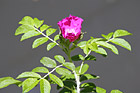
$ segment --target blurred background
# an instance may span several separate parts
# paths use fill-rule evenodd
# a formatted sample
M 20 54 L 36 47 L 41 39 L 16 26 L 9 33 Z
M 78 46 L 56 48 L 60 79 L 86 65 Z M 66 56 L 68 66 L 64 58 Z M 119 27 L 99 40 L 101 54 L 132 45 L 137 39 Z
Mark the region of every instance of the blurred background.
M 134 34 L 131 36 L 124 37 L 132 46 L 132 52 L 120 47 L 116 47 L 120 50 L 119 55 L 114 54 L 108 49 L 108 57 L 106 58 L 93 53 L 91 54 L 96 56 L 97 60 L 96 62 L 87 62 L 90 66 L 88 73 L 99 75 L 101 78 L 97 80 L 92 80 L 96 85 L 106 89 L 108 93 L 113 89 L 118 89 L 126 93 L 139 93 L 140 80 L 140 64 L 139 60 L 140 44 L 140 36 L 139 38 L 140 33 L 139 28 L 140 30 L 140 0 L 0 0 L 0 59 L 0 77 L 11 76 L 15 78 L 22 72 L 26 71 L 30 71 L 34 68 L 38 66 L 42 66 L 39 61 L 42 57 L 47 56 L 52 58 L 56 54 L 60 54 L 65 55 L 57 46 L 52 50 L 48 52 L 46 50 L 46 46 L 45 44 L 35 49 L 32 49 L 31 46 L 35 38 L 33 38 L 20 42 L 21 35 L 17 36 L 14 36 L 15 31 L 18 26 L 18 22 L 25 16 L 37 17 L 37 18 L 45 20 L 45 23 L 55 28 L 58 28 L 57 23 L 60 20 L 70 15 L 78 16 L 84 19 L 82 30 L 88 32 L 84 36 L 84 40 L 88 40 L 90 36 L 97 37 L 101 37 L 101 34 L 107 34 L 116 30 L 117 29 L 124 29 Z M 0 93 L 22 93 L 21 88 L 19 88 L 15 85 L 11 85 L 6 88 L 0 89 Z M 38 86 L 28 93 L 39 93 L 39 86 Z M 50 93 L 57 93 L 57 92 L 54 84 Z M 72 52 L 73 55 L 80 53 L 82 53 L 81 50 L 76 50 L 79 52 Z

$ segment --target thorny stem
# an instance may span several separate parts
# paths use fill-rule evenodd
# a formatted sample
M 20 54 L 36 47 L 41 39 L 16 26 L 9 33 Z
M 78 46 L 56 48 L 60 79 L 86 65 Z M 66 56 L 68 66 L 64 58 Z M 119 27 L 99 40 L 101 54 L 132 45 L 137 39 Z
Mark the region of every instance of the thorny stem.
M 52 71 L 48 72 L 49 73 L 45 75 L 42 79 L 46 78 L 47 76 L 56 70 L 56 68 L 58 68 L 64 65 L 59 65 L 55 67 Z
M 49 37 L 39 30 L 40 29 L 34 28 L 45 37 L 46 37 L 51 41 L 55 43 L 57 43 L 55 44 L 59 46 L 59 44 L 55 41 Z

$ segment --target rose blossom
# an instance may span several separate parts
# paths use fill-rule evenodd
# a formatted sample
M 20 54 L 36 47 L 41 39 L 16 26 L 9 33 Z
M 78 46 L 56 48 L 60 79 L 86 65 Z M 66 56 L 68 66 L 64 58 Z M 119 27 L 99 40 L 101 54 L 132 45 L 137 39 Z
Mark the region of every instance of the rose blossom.
M 70 16 L 65 18 L 65 19 L 62 20 L 57 23 L 61 31 L 63 37 L 67 39 L 69 39 L 70 42 L 72 42 L 79 38 L 79 37 L 81 33 L 81 25 L 83 21 L 83 19 L 75 16 L 70 15 Z

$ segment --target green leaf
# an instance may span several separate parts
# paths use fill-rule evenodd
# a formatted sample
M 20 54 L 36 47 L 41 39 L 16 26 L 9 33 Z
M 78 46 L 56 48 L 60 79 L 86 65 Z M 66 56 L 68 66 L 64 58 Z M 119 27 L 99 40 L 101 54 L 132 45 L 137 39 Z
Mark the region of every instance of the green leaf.
M 27 25 L 23 25 L 19 26 L 16 30 L 15 35 L 17 35 L 29 32 L 30 31 L 35 31 L 35 28 L 33 26 Z
M 120 30 L 116 30 L 113 35 L 113 38 L 124 36 L 128 35 L 132 35 L 132 34 L 125 30 L 122 30 L 118 29 Z
M 57 41 L 59 38 L 59 34 L 54 37 L 54 41 Z
M 69 69 L 73 71 L 75 70 L 75 65 L 73 63 L 67 62 L 62 65 Z
M 84 57 L 83 56 L 79 54 L 80 55 L 75 55 L 70 58 L 74 61 L 77 61 L 84 60 Z
M 25 81 L 23 81 L 22 85 L 23 91 L 22 89 L 23 93 L 27 93 L 28 92 L 36 86 L 39 82 L 40 81 L 35 78 L 30 78 L 26 79 Z
M 44 20 L 39 20 L 38 18 L 34 18 L 35 27 L 38 28 L 43 24 Z
M 69 69 L 63 68 L 56 68 L 56 72 L 61 75 L 66 75 L 64 76 L 72 74 L 71 71 L 67 70 Z
M 94 52 L 98 53 L 104 56 L 107 56 L 107 52 L 102 48 L 99 47 L 98 50 L 94 50 Z
M 21 42 L 22 41 L 29 38 L 40 35 L 40 33 L 36 31 L 28 31 L 28 32 L 24 34 L 21 38 Z
M 90 48 L 92 50 L 98 50 L 98 48 L 97 44 L 93 42 L 92 44 L 88 44 L 88 48 Z
M 106 93 L 106 90 L 102 88 L 98 87 L 96 87 L 96 92 L 99 93 Z
M 63 56 L 59 55 L 55 55 L 54 57 L 57 61 L 61 63 L 65 63 L 65 60 Z
M 19 24 L 30 25 L 34 26 L 34 19 L 33 21 L 32 17 L 28 16 L 25 16 L 19 23 Z
M 71 88 L 69 89 L 74 90 L 76 86 L 76 84 L 74 80 L 67 80 L 62 83 L 64 83 L 64 87 Z M 57 90 L 58 90 L 62 87 L 57 86 Z M 64 92 L 60 91 L 63 93 L 66 93 Z M 66 92 L 68 92 L 67 90 Z M 74 93 L 76 93 L 75 91 Z M 63 90 L 63 89 L 62 88 L 62 90 Z M 70 93 L 71 93 L 71 92 L 70 91 Z
M 32 48 L 36 48 L 49 40 L 48 39 L 47 37 L 42 37 L 37 39 L 33 42 Z
M 81 75 L 80 80 L 81 81 L 93 79 L 99 79 L 101 77 L 91 74 L 83 74 L 85 75 Z
M 121 38 L 115 38 L 109 41 L 115 44 L 123 47 L 131 51 L 131 47 L 129 43 L 125 40 Z
M 61 79 L 60 80 L 57 76 L 53 74 L 49 74 L 50 79 L 60 86 L 61 87 L 65 86 L 64 85 Z
M 119 90 L 112 90 L 111 93 L 124 93 Z
M 13 79 L 12 77 L 2 77 L 4 78 L 0 78 L 0 89 L 8 86 L 12 84 L 16 84 L 21 82 L 21 81 Z
M 51 86 L 49 82 L 45 79 L 41 79 L 40 82 L 40 92 L 43 93 L 50 93 L 51 89 Z
M 32 72 L 37 72 L 44 73 L 48 73 L 49 71 L 47 68 L 43 67 L 37 67 L 33 69 Z
M 56 43 L 49 43 L 47 46 L 47 51 L 48 51 L 54 47 L 55 45 L 56 47 Z
M 118 52 L 117 48 L 113 45 L 103 41 L 97 41 L 99 42 L 95 42 L 99 45 L 105 47 L 109 49 L 116 54 L 118 54 Z
M 88 87 L 89 88 L 84 88 L 84 89 L 79 92 L 81 93 L 97 93 L 95 89 Z
M 92 36 L 90 43 L 92 44 L 93 43 L 97 43 L 95 42 L 100 41 L 104 39 L 102 38 L 93 38 Z
M 82 41 L 76 45 L 82 49 L 86 46 L 87 42 L 88 41 Z
M 96 93 L 95 87 L 96 89 L 96 87 L 94 83 L 89 82 L 87 83 L 83 83 L 81 86 L 81 88 L 85 88 L 81 90 L 80 93 Z
M 45 24 L 40 27 L 40 31 L 42 32 L 49 28 L 51 26 L 49 26 Z
M 96 60 L 95 56 L 89 55 L 84 59 L 87 60 L 92 60 L 96 61 Z
M 87 71 L 89 67 L 89 65 L 88 64 L 84 64 L 81 69 L 81 73 L 79 74 L 84 74 L 86 71 L 87 73 Z M 78 66 L 76 69 L 76 71 L 78 74 L 81 66 Z
M 87 83 L 83 83 L 81 86 L 81 88 L 90 88 L 88 87 L 92 88 L 96 88 L 96 85 L 93 83 L 89 82 Z
M 50 28 L 48 30 L 47 28 L 46 35 L 49 36 L 54 33 L 56 33 L 54 32 L 58 29 Z
M 102 34 L 102 38 L 103 37 L 108 40 L 113 36 L 113 32 L 112 32 L 107 35 Z
M 52 68 L 56 67 L 56 63 L 55 60 L 52 59 L 48 57 L 43 57 L 40 61 L 43 65 L 47 67 Z
M 85 45 L 83 50 L 85 54 L 88 54 L 89 53 L 89 49 L 87 44 L 86 47 Z
M 63 88 L 63 89 L 58 92 L 61 93 L 72 93 L 71 90 L 67 89 L 68 88 Z M 76 93 L 75 91 L 74 93 Z
M 25 78 L 40 78 L 42 77 L 38 74 L 34 72 L 24 72 L 20 74 L 16 79 Z

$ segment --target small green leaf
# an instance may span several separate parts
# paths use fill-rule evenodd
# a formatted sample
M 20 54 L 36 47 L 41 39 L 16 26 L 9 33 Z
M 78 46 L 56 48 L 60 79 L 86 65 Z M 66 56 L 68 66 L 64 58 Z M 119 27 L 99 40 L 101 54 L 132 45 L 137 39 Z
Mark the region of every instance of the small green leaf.
M 56 43 L 49 43 L 47 46 L 47 51 L 48 51 L 54 47 L 55 45 L 56 47 Z
M 67 62 L 62 65 L 69 69 L 73 71 L 75 70 L 75 65 L 73 63 Z
M 12 84 L 16 84 L 21 82 L 21 81 L 13 79 L 12 77 L 2 77 L 4 78 L 0 78 L 0 89 L 8 86 Z
M 92 44 L 93 43 L 97 43 L 95 42 L 100 41 L 104 39 L 102 38 L 92 38 L 90 42 Z
M 35 31 L 35 28 L 33 26 L 27 25 L 23 25 L 19 26 L 16 30 L 15 35 L 17 35 L 29 32 L 30 31 Z
M 85 75 L 81 75 L 80 80 L 81 81 L 93 79 L 99 79 L 101 77 L 91 74 L 83 74 Z
M 40 82 L 40 92 L 43 93 L 50 93 L 51 89 L 51 86 L 49 82 L 45 79 L 41 79 Z
M 112 90 L 111 93 L 124 93 L 119 90 Z
M 56 72 L 61 75 L 66 75 L 64 76 L 69 75 L 72 74 L 70 73 L 72 72 L 65 68 L 56 68 Z
M 60 80 L 57 76 L 53 74 L 49 74 L 50 79 L 60 86 L 61 87 L 65 86 L 64 85 L 61 79 Z
M 32 72 L 37 72 L 44 73 L 48 73 L 49 71 L 47 68 L 43 67 L 37 67 L 33 69 Z
M 85 54 L 88 54 L 90 50 L 89 49 L 87 44 L 86 47 L 85 45 L 83 50 Z
M 42 77 L 38 74 L 34 72 L 24 72 L 20 74 L 17 78 L 17 79 L 24 78 L 40 78 Z
M 107 53 L 103 48 L 99 47 L 98 50 L 94 50 L 94 52 L 98 53 L 104 56 L 107 56 Z
M 112 37 L 113 33 L 112 31 L 111 33 L 110 33 L 107 35 L 102 34 L 102 38 L 103 37 L 108 40 Z
M 43 57 L 40 61 L 43 65 L 47 67 L 52 68 L 56 67 L 56 63 L 55 60 L 52 59 L 48 57 Z
M 79 55 L 72 56 L 71 58 L 73 61 L 77 61 L 84 60 L 84 57 L 83 56 L 79 54 Z
M 84 83 L 80 86 L 83 88 L 88 88 L 88 87 L 92 88 L 96 88 L 96 85 L 94 83 L 88 82 L 89 83 Z
M 51 26 L 49 26 L 45 24 L 40 27 L 40 31 L 42 32 L 49 28 Z
M 121 29 L 117 30 L 116 30 L 113 35 L 113 38 L 124 36 L 128 35 L 132 35 L 132 33 L 129 33 L 129 32 L 125 30 L 119 30 Z
M 81 73 L 79 74 L 84 74 L 86 71 L 87 73 L 87 71 L 89 67 L 89 65 L 88 64 L 84 64 L 81 69 Z M 78 74 L 81 66 L 78 66 L 76 69 L 76 71 Z
M 30 25 L 34 26 L 34 19 L 33 21 L 32 17 L 28 16 L 25 16 L 19 23 L 19 24 Z
M 81 86 L 81 88 L 85 88 L 79 92 L 82 93 L 96 93 L 95 90 L 96 87 L 94 83 L 89 82 L 87 83 L 83 83 Z
M 36 31 L 28 31 L 28 32 L 24 34 L 21 38 L 21 42 L 22 41 L 29 38 L 40 35 L 40 33 Z
M 95 42 L 99 45 L 105 47 L 109 49 L 116 54 L 118 54 L 118 52 L 117 48 L 113 45 L 103 41 L 97 41 L 99 42 Z
M 98 48 L 97 44 L 93 42 L 92 44 L 88 44 L 88 48 L 90 48 L 92 50 L 98 50 Z
M 54 32 L 58 29 L 50 28 L 48 30 L 47 28 L 46 35 L 49 36 L 54 33 L 56 33 Z
M 46 37 L 42 37 L 37 39 L 33 42 L 32 48 L 36 48 L 41 45 L 48 41 L 48 38 Z
M 34 18 L 35 27 L 38 28 L 43 24 L 44 20 L 39 20 L 38 18 Z
M 115 38 L 109 41 L 115 44 L 123 47 L 131 51 L 131 47 L 129 43 L 125 40 L 121 38 Z
M 22 89 L 23 93 L 27 93 L 28 92 L 36 86 L 39 82 L 40 81 L 35 78 L 30 78 L 26 79 L 25 81 L 23 81 L 22 85 L 23 91 Z
M 65 60 L 63 56 L 59 55 L 55 55 L 54 57 L 57 61 L 61 63 L 65 63 Z
M 106 93 L 106 90 L 102 88 L 98 87 L 96 87 L 96 92 L 99 93 Z
M 59 34 L 54 37 L 54 41 L 57 41 L 59 38 Z
M 96 62 L 96 60 L 95 56 L 89 55 L 84 59 L 87 60 L 95 60 Z
M 87 42 L 88 41 L 82 41 L 76 45 L 82 49 L 86 46 Z

